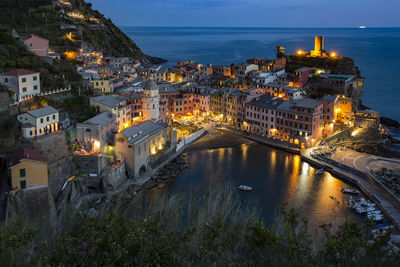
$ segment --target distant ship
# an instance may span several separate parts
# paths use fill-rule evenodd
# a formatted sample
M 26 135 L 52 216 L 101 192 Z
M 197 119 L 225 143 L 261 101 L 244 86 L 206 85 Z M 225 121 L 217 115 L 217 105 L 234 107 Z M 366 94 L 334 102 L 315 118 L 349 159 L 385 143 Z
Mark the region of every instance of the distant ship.
M 359 26 L 360 29 L 365 29 L 367 27 L 365 26 Z

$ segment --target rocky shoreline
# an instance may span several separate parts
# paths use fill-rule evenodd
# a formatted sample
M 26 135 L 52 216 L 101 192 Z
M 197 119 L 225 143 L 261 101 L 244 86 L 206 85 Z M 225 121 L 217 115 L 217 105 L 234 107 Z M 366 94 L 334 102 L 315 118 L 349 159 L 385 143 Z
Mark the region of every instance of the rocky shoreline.
M 382 168 L 381 170 L 373 172 L 371 173 L 384 185 L 394 194 L 399 198 L 400 198 L 400 169 L 394 170 L 389 170 L 385 168 Z

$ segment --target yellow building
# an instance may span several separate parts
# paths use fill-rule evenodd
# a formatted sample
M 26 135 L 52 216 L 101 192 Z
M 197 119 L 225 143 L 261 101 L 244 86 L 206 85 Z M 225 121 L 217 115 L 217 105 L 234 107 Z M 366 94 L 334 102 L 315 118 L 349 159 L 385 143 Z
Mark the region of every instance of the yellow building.
M 12 190 L 28 188 L 43 185 L 48 185 L 48 166 L 47 159 L 41 156 L 37 151 L 32 149 L 22 148 L 13 153 L 10 158 L 10 162 L 11 182 Z
M 98 79 L 100 80 L 94 80 L 90 81 L 90 82 L 94 89 L 98 90 L 102 92 L 111 93 L 112 91 L 112 89 L 110 85 L 110 80 L 102 79 Z

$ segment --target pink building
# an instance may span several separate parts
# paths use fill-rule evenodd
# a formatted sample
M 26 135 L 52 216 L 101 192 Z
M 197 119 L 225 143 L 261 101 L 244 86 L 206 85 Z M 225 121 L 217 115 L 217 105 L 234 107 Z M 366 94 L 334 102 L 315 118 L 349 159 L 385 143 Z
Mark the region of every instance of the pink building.
M 49 42 L 49 40 L 35 35 L 29 35 L 31 36 L 23 37 L 22 39 L 24 43 L 28 50 L 37 55 L 37 56 L 44 57 L 48 56 Z
M 313 74 L 314 70 L 313 68 L 303 67 L 296 70 L 295 69 L 295 74 L 293 78 L 293 83 L 294 87 L 298 87 L 302 88 L 308 83 L 310 79 L 310 75 Z
M 252 100 L 246 104 L 246 111 L 245 115 L 246 123 L 243 124 L 243 129 L 253 134 L 261 135 L 270 136 L 274 135 L 276 130 L 276 111 L 279 105 L 284 102 L 282 99 L 275 97 L 267 95 L 262 95 Z
M 315 99 L 304 98 L 296 101 L 286 101 L 277 107 L 276 122 L 276 136 L 285 141 L 304 147 L 308 147 L 312 146 L 322 137 L 322 133 L 325 125 L 324 110 L 324 106 L 323 102 Z

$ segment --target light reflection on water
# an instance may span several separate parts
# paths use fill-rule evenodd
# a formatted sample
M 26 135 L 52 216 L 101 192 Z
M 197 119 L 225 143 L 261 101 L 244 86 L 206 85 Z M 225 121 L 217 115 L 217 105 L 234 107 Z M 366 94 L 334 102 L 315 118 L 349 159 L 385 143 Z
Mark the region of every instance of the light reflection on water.
M 303 216 L 315 225 L 337 221 L 346 213 L 346 208 L 342 206 L 338 207 L 336 203 L 329 196 L 334 196 L 337 200 L 347 202 L 348 196 L 343 196 L 340 190 L 344 187 L 349 188 L 355 187 L 333 177 L 327 172 L 321 175 L 316 175 L 317 170 L 302 160 L 298 155 L 294 155 L 256 143 L 251 142 L 233 147 L 194 151 L 186 154 L 187 160 L 191 165 L 181 175 L 168 186 L 158 191 L 181 192 L 197 191 L 202 194 L 206 193 L 209 189 L 221 185 L 233 184 L 236 186 L 240 184 L 246 184 L 254 187 L 251 193 L 238 191 L 238 196 L 244 201 L 257 202 L 261 212 L 261 216 L 265 219 L 266 223 L 270 224 L 279 207 L 286 203 L 299 209 Z

